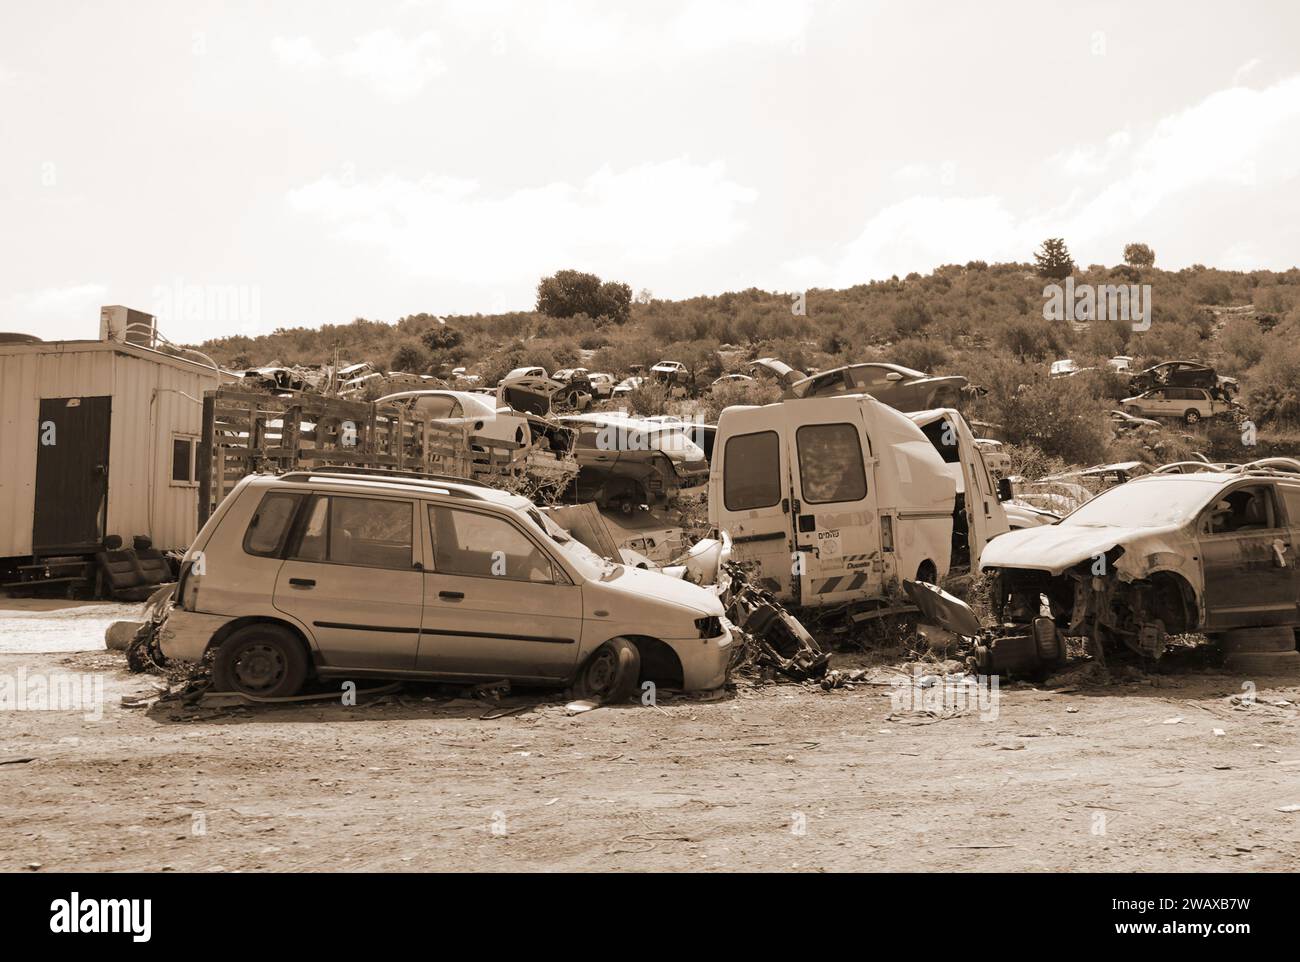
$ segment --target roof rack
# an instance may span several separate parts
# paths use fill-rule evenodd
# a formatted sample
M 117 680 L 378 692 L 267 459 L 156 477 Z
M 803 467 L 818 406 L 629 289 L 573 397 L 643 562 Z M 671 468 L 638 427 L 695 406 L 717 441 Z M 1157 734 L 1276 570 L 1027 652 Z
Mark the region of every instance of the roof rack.
M 278 476 L 278 480 L 302 480 L 314 477 L 330 477 L 342 480 L 350 479 L 369 481 L 384 481 L 396 484 L 405 484 L 419 486 L 430 486 L 450 483 L 463 486 L 495 490 L 489 485 L 477 480 L 448 475 L 366 468 L 350 468 L 326 467 L 317 469 L 296 469 Z

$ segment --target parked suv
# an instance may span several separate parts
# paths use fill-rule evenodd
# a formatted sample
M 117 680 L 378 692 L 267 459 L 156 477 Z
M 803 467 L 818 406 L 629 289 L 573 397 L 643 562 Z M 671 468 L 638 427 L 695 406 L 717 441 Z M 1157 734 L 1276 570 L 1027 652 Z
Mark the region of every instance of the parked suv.
M 522 497 L 461 481 L 296 472 L 281 476 L 255 475 L 243 479 L 209 519 L 184 558 L 174 606 L 161 630 L 161 649 L 168 660 L 197 661 L 214 648 L 214 679 L 217 689 L 269 697 L 293 695 L 307 679 L 385 677 L 462 681 L 508 679 L 529 684 L 571 686 L 583 697 L 622 698 L 645 676 L 667 686 L 699 691 L 723 685 L 732 639 L 716 594 L 688 582 L 604 560 L 571 538 Z

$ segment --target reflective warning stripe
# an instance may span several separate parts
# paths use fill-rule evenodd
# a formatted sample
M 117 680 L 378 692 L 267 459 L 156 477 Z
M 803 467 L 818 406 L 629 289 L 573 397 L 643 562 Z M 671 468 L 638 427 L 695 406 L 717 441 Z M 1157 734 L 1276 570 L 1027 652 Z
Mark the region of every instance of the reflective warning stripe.
M 865 573 L 858 573 L 851 576 L 837 576 L 815 583 L 813 589 L 813 594 L 827 594 L 835 592 L 841 592 L 859 590 L 867 583 L 869 576 Z

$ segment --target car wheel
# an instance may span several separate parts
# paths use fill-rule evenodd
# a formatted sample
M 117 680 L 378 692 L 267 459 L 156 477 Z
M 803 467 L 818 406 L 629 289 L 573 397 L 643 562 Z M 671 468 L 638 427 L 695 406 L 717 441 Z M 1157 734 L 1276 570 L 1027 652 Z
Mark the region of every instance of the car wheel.
M 634 644 L 624 638 L 615 638 L 598 648 L 580 669 L 574 683 L 574 691 L 578 698 L 611 703 L 626 701 L 635 691 L 640 672 L 640 653 Z
M 1184 415 L 1184 420 L 1187 425 L 1196 424 L 1202 420 L 1200 413 L 1194 409 L 1188 409 Z
M 300 690 L 306 678 L 308 666 L 307 654 L 300 640 L 285 627 L 268 624 L 254 624 L 238 630 L 222 643 L 216 653 L 213 672 L 215 688 L 221 691 L 271 698 L 292 696 Z

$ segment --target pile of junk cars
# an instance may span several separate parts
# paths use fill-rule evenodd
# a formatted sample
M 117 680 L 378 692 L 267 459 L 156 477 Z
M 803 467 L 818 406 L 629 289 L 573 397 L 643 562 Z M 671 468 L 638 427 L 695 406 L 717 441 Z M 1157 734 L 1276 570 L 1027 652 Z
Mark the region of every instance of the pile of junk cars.
M 796 679 L 825 673 L 828 655 L 798 619 L 813 614 L 857 625 L 908 611 L 966 641 L 977 670 L 1012 675 L 1040 675 L 1065 662 L 1067 636 L 1085 639 L 1095 660 L 1122 649 L 1155 660 L 1173 636 L 1196 632 L 1218 640 L 1242 669 L 1290 669 L 1297 660 L 1294 629 L 1300 624 L 1300 462 L 1180 465 L 1092 489 L 1068 480 L 1087 496 L 1059 513 L 1019 501 L 1012 481 L 989 468 L 997 449 L 982 445 L 957 407 L 966 383 L 876 363 L 787 379 L 781 402 L 724 408 L 715 426 L 590 411 L 553 415 L 546 372 L 524 371 L 500 384 L 495 405 L 478 393 L 438 389 L 401 391 L 379 401 L 520 436 L 534 417 L 565 427 L 579 468 L 568 497 L 543 503 L 463 477 L 316 466 L 246 477 L 220 501 L 185 556 L 176 588 L 162 592 L 131 644 L 154 662 L 211 660 L 214 686 L 252 699 L 290 697 L 312 679 L 396 678 L 473 683 L 498 681 L 571 688 L 579 697 L 619 701 L 647 682 L 685 691 L 717 689 L 746 657 Z M 651 557 L 648 532 L 619 526 L 629 504 L 694 489 L 707 500 L 709 536 Z M 957 567 L 991 577 L 997 626 L 984 627 L 964 603 L 936 587 Z

